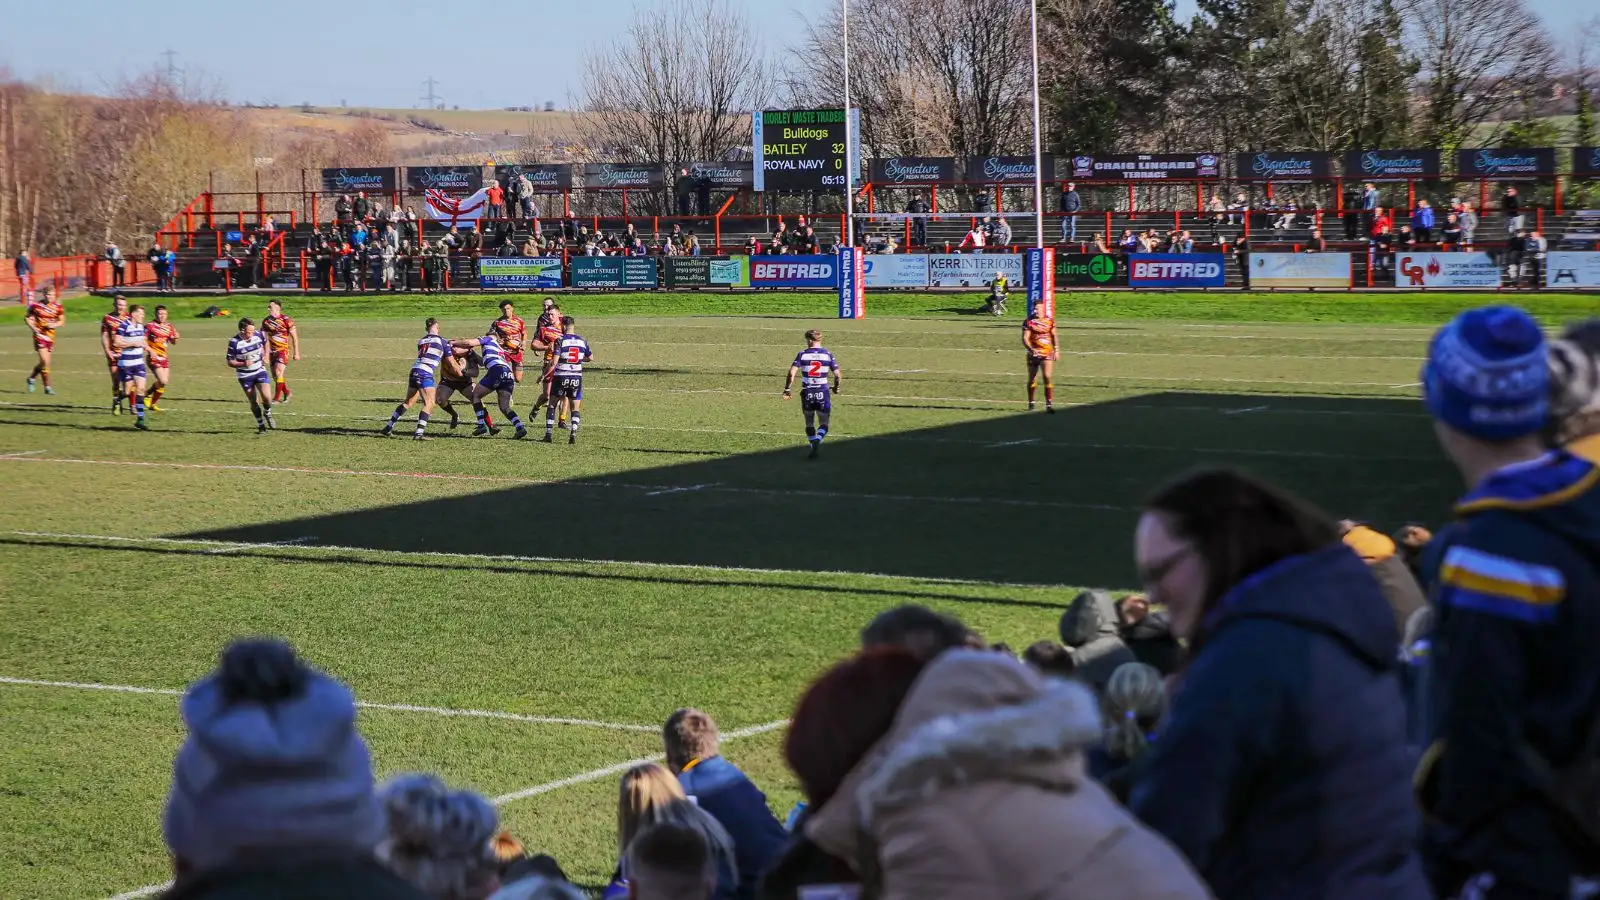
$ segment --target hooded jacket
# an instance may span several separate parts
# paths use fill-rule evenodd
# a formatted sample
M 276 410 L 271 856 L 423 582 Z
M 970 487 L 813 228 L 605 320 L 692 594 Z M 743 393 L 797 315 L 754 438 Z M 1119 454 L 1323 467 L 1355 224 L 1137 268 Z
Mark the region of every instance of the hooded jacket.
M 1103 691 L 1116 669 L 1124 663 L 1139 661 L 1121 637 L 1117 607 L 1114 599 L 1105 591 L 1086 591 L 1075 598 L 1062 615 L 1059 629 L 1062 642 L 1068 649 L 1075 665 L 1074 674 L 1097 691 Z
M 678 776 L 685 793 L 727 830 L 733 841 L 739 880 L 735 897 L 744 900 L 755 896 L 759 877 L 769 869 L 783 850 L 789 836 L 769 808 L 764 794 L 742 771 L 719 755 L 691 762 Z
M 1587 866 L 1565 836 L 1549 804 L 1529 787 L 1516 753 L 1521 742 L 1557 769 L 1571 765 L 1592 727 L 1600 696 L 1600 659 L 1593 648 L 1600 622 L 1600 471 L 1592 462 L 1561 450 L 1492 474 L 1456 504 L 1457 520 L 1431 544 L 1423 567 L 1438 617 L 1432 635 L 1427 712 L 1430 746 L 1417 773 L 1418 798 L 1429 820 L 1424 850 L 1436 888 L 1453 890 L 1468 876 L 1487 871 L 1501 884 L 1534 894 L 1566 897 L 1573 875 L 1595 875 L 1593 849 Z
M 1199 900 L 1210 896 L 1197 875 L 1168 843 L 1138 823 L 1086 774 L 1082 747 L 1100 739 L 1101 725 L 1096 698 L 1080 684 L 1043 678 L 1013 659 L 983 651 L 951 650 L 939 656 L 919 677 L 877 754 L 863 763 L 855 813 L 865 841 L 860 850 L 873 855 L 867 869 L 880 874 L 882 900 L 975 900 L 1022 897 L 1034 900 L 1092 900 L 1135 897 L 1141 900 Z
M 1422 900 L 1429 896 L 1415 847 L 1420 823 L 1406 784 L 1412 757 L 1406 746 L 1406 716 L 1397 669 L 1399 636 L 1390 608 L 1363 562 L 1341 543 L 1281 561 L 1238 583 L 1205 621 L 1206 638 L 1195 648 L 1169 717 L 1139 763 L 1130 797 L 1131 809 L 1185 852 L 1219 896 L 1232 900 Z

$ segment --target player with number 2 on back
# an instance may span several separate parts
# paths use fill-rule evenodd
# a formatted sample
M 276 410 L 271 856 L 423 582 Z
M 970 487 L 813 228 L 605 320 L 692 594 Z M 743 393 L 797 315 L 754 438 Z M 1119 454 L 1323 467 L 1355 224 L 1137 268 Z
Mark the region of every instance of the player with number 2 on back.
M 806 332 L 807 347 L 797 355 L 789 370 L 782 395 L 785 400 L 791 399 L 793 384 L 798 376 L 801 382 L 802 396 L 801 402 L 810 450 L 809 459 L 817 459 L 820 453 L 820 447 L 828 432 L 831 413 L 831 394 L 840 392 L 842 372 L 833 354 L 822 346 L 823 334 L 814 329 Z M 832 379 L 831 392 L 829 384 L 830 375 Z

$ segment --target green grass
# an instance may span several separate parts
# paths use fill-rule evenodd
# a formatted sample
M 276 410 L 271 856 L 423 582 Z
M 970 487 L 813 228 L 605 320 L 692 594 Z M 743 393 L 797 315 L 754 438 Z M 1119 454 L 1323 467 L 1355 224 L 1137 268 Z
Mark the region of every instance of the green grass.
M 437 426 L 430 444 L 374 436 L 401 392 L 422 314 L 441 314 L 447 334 L 481 334 L 497 296 L 392 301 L 293 298 L 307 358 L 289 371 L 296 400 L 278 411 L 281 431 L 258 437 L 221 352 L 234 322 L 188 319 L 194 301 L 173 301 L 185 336 L 174 352 L 174 388 L 148 434 L 105 412 L 108 388 L 94 328 L 103 300 L 74 301 L 56 361 L 57 396 L 21 392 L 32 354 L 13 310 L 0 311 L 0 584 L 0 677 L 179 689 L 204 673 L 231 636 L 280 633 L 355 689 L 361 700 L 653 726 L 680 704 L 702 705 L 729 731 L 783 720 L 806 682 L 853 646 L 859 627 L 889 605 L 924 602 L 1018 648 L 1051 633 L 1074 584 L 1135 588 L 1129 546 L 1140 500 L 1160 481 L 1198 464 L 1240 463 L 1344 515 L 1384 526 L 1443 518 L 1458 484 L 1436 448 L 1412 383 L 1432 325 L 1180 323 L 1142 319 L 1160 309 L 1198 319 L 1214 304 L 1231 316 L 1289 317 L 1321 297 L 1071 295 L 1097 316 L 1069 316 L 1057 378 L 1058 415 L 1025 412 L 1016 323 L 935 311 L 976 301 L 963 295 L 885 296 L 867 321 L 829 321 L 826 297 L 780 295 L 563 297 L 596 349 L 578 446 L 467 439 Z M 158 818 L 180 732 L 174 697 L 0 683 L 0 897 L 106 897 L 168 877 Z M 381 775 L 421 768 L 498 797 L 658 752 L 650 732 L 368 709 L 360 719 Z M 603 883 L 614 862 L 614 775 L 503 804 L 507 825 L 586 884 Z M 847 378 L 823 461 L 807 463 L 797 408 L 776 396 L 801 330 L 823 326 Z M 781 812 L 798 799 L 774 730 L 727 744 Z M 1405 322 L 1470 301 L 1457 295 L 1389 298 L 1381 322 Z M 1575 313 L 1581 297 L 1525 297 L 1548 317 Z M 261 315 L 260 298 L 233 297 L 235 314 Z M 1378 310 L 1378 300 L 1333 295 L 1329 315 L 1346 302 Z

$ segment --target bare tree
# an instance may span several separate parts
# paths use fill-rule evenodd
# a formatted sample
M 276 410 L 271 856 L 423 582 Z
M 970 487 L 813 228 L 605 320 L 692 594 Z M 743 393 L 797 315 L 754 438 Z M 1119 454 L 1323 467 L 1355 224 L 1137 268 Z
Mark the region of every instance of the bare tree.
M 1421 138 L 1430 146 L 1451 152 L 1468 141 L 1479 126 L 1494 120 L 1523 97 L 1522 92 L 1546 82 L 1555 62 L 1554 48 L 1544 25 L 1524 0 L 1480 0 L 1466 5 L 1454 0 L 1404 0 L 1399 4 L 1412 54 L 1420 61 L 1424 90 L 1420 126 Z
M 672 170 L 692 161 L 725 159 L 750 143 L 749 113 L 763 105 L 769 85 L 767 59 L 741 7 L 727 0 L 660 0 L 637 11 L 624 36 L 588 53 L 576 106 L 585 113 L 576 124 L 590 160 L 660 163 Z

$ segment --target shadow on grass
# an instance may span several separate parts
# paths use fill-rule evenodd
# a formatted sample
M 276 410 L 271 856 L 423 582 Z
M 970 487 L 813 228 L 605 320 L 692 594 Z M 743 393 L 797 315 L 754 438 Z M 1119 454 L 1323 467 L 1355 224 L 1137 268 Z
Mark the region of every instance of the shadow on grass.
M 1456 475 L 1438 452 L 1427 419 L 1412 399 L 1281 397 L 1167 393 L 1064 409 L 1055 415 L 1013 414 L 883 436 L 829 440 L 819 461 L 808 461 L 798 425 L 794 448 L 629 470 L 579 484 L 527 485 L 435 500 L 371 508 L 190 535 L 206 539 L 269 543 L 316 535 L 319 543 L 399 551 L 418 550 L 795 570 L 831 570 L 1011 583 L 1132 586 L 1131 537 L 1141 503 L 1159 484 L 1197 465 L 1238 465 L 1321 504 L 1331 515 L 1369 521 L 1382 528 L 1444 519 L 1459 488 Z M 577 447 L 506 444 L 505 453 L 528 453 L 531 466 L 548 453 L 583 453 L 590 445 L 618 450 L 639 440 L 599 430 L 584 432 Z M 836 425 L 849 423 L 848 394 L 836 409 Z

